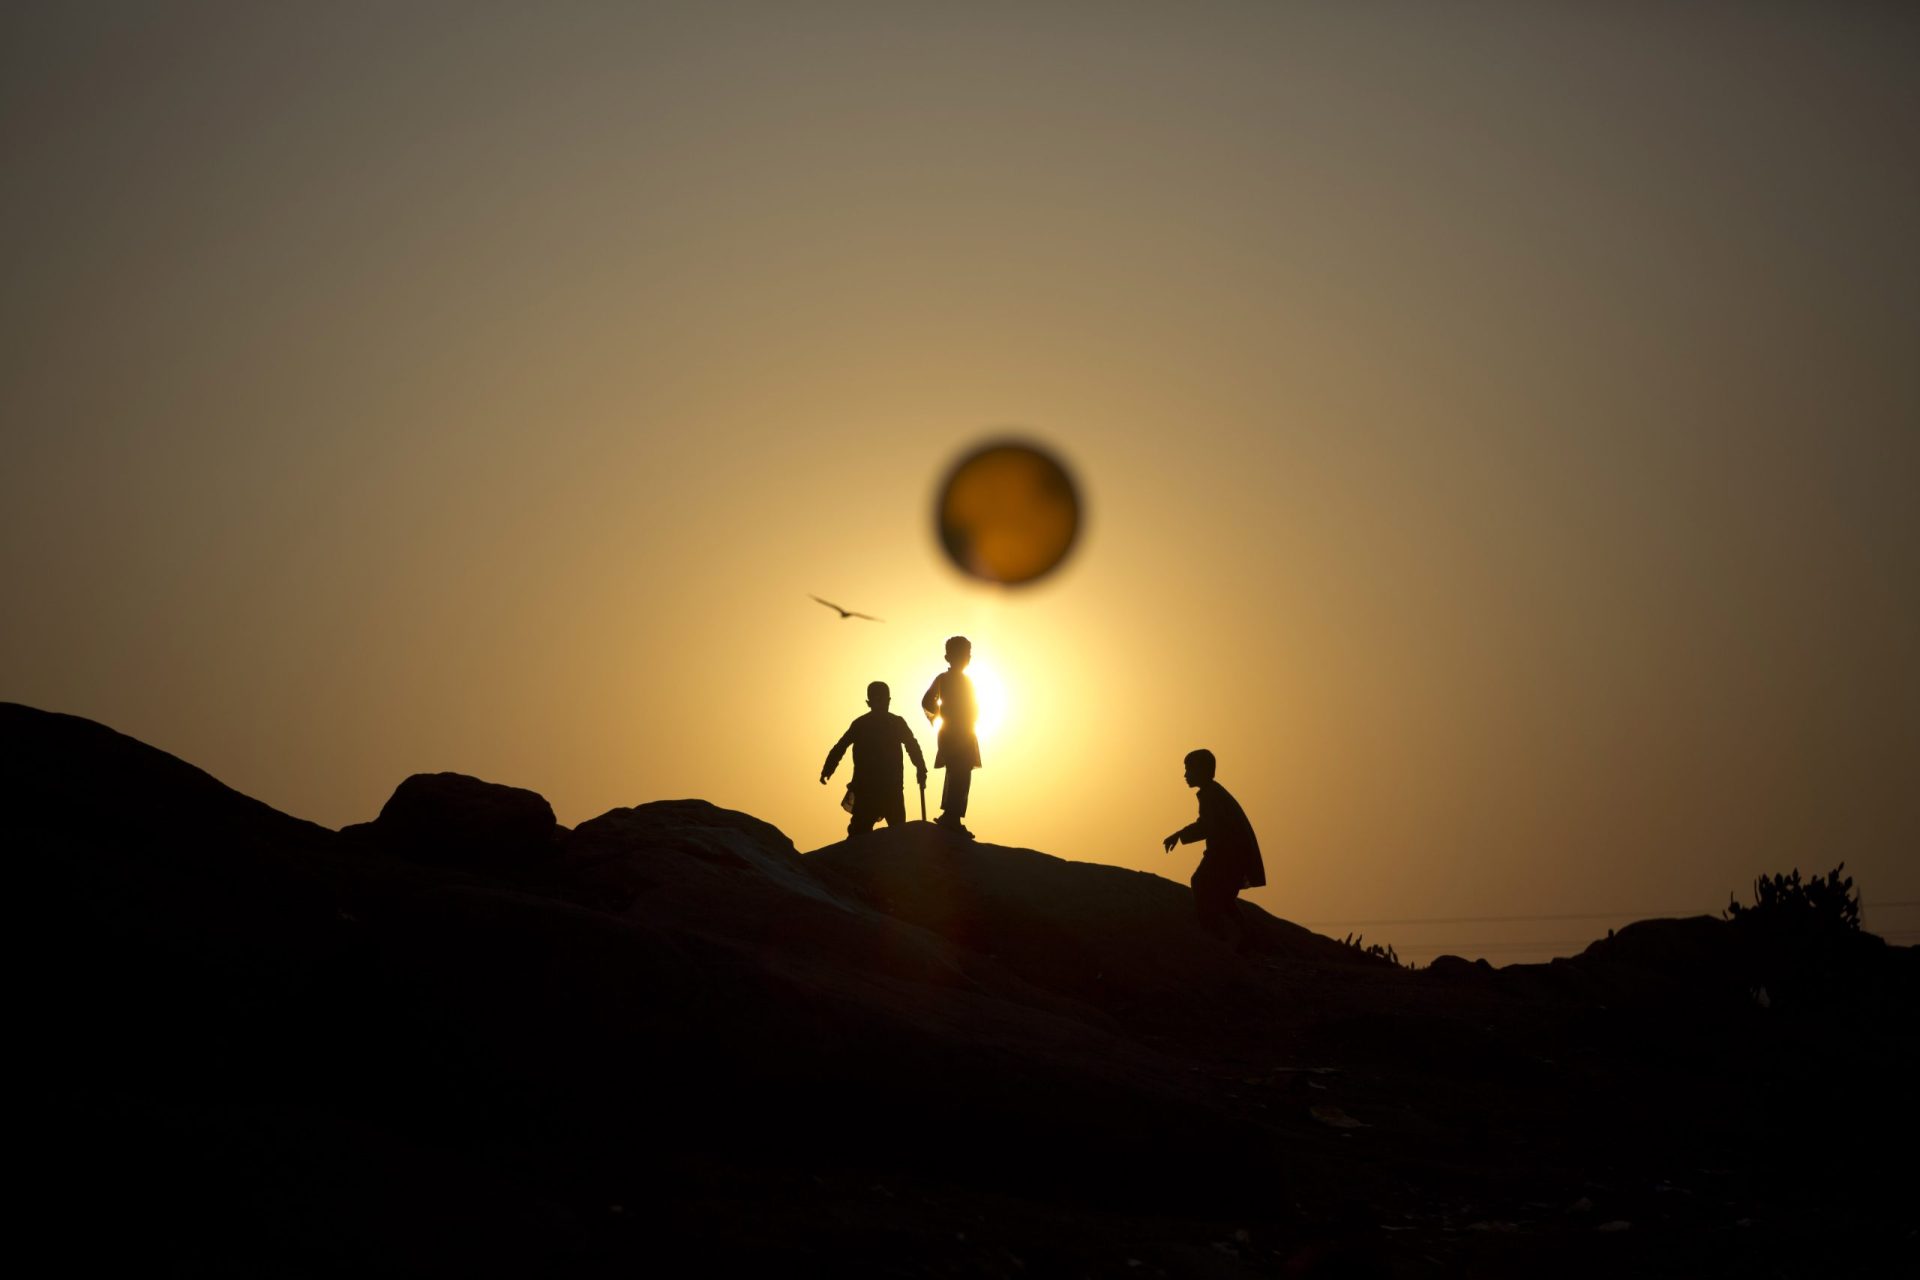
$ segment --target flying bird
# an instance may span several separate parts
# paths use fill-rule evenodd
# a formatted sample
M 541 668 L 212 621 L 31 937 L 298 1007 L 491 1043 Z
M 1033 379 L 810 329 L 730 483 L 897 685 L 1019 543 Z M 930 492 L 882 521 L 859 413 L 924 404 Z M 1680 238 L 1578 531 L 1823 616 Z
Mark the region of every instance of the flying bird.
M 848 618 L 857 618 L 879 622 L 883 622 L 885 620 L 870 615 L 849 610 L 815 595 L 810 594 L 810 598 L 821 604 L 837 611 L 842 621 Z

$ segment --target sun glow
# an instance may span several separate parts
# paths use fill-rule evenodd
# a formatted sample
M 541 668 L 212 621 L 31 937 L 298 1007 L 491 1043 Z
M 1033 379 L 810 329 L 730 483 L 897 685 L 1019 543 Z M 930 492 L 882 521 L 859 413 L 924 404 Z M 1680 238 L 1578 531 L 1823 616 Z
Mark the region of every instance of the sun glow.
M 1006 722 L 1007 701 L 1002 681 L 993 667 L 976 661 L 970 664 L 967 673 L 974 685 L 978 711 L 976 734 L 983 744 L 993 739 Z
M 984 745 L 993 740 L 1007 722 L 1009 706 L 1004 686 L 997 672 L 990 665 L 975 661 L 969 664 L 966 674 L 973 683 L 976 701 L 977 715 L 975 726 L 976 737 Z M 944 721 L 937 717 L 933 723 L 936 736 Z

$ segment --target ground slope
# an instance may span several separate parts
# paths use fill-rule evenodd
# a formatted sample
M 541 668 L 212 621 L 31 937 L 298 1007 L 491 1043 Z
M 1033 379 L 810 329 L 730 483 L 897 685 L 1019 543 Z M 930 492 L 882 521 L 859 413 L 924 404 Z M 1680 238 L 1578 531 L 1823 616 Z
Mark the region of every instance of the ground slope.
M 1745 954 L 1723 921 L 1648 922 L 1555 966 L 1393 968 L 1247 906 L 1259 949 L 1236 958 L 1197 930 L 1186 888 L 1150 875 L 958 840 L 920 824 L 803 854 L 769 824 L 692 799 L 621 808 L 567 831 L 536 794 L 452 775 L 415 775 L 373 821 L 335 833 L 270 810 L 170 756 L 84 720 L 0 704 L 0 838 L 46 878 L 32 1053 L 52 1081 L 50 1185 L 81 1226 L 110 1211 L 116 1228 L 71 1233 L 79 1260 L 212 1272 L 622 1272 L 668 1262 L 864 1274 L 1346 1274 L 1820 1271 L 1874 1249 L 1910 1247 L 1905 1186 L 1871 1174 L 1866 1155 L 1912 1135 L 1914 953 L 1870 941 L 1770 978 L 1782 996 L 1763 1009 L 1752 995 L 1764 958 Z

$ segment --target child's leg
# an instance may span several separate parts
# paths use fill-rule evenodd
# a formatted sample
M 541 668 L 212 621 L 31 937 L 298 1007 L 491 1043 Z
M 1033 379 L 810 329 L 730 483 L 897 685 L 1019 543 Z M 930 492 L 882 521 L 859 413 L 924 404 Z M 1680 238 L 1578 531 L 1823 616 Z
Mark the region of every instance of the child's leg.
M 869 833 L 883 815 L 878 806 L 867 803 L 856 793 L 854 805 L 851 814 L 848 830 L 849 837 Z
M 947 767 L 943 788 L 942 803 L 943 815 L 957 821 L 966 815 L 970 791 L 971 769 L 962 764 Z
M 1229 880 L 1203 859 L 1190 881 L 1198 922 L 1208 934 L 1227 942 L 1235 942 L 1238 936 L 1236 930 L 1240 923 L 1237 916 L 1236 891 Z

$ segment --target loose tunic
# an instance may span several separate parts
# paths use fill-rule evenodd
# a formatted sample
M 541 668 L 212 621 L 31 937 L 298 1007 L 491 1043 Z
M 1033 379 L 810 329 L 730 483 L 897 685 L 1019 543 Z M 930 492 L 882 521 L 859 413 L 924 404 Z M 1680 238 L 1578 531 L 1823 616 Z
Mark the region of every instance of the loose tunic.
M 901 754 L 902 746 L 918 770 L 926 768 L 920 747 L 904 719 L 892 712 L 873 710 L 856 719 L 829 752 L 822 770 L 823 775 L 831 776 L 850 745 L 853 753 L 854 772 L 850 790 L 857 803 L 871 800 L 875 803 L 889 794 L 897 802 L 901 794 L 903 781 Z
M 1235 798 L 1216 780 L 1209 779 L 1198 788 L 1199 818 L 1178 833 L 1179 843 L 1186 844 L 1204 840 L 1207 846 L 1196 880 L 1217 880 L 1234 885 L 1234 890 L 1264 886 L 1266 880 L 1257 838 L 1245 813 Z
M 981 754 L 975 730 L 978 714 L 972 681 L 962 672 L 950 670 L 937 675 L 922 699 L 922 706 L 928 715 L 941 717 L 934 767 L 981 768 Z

